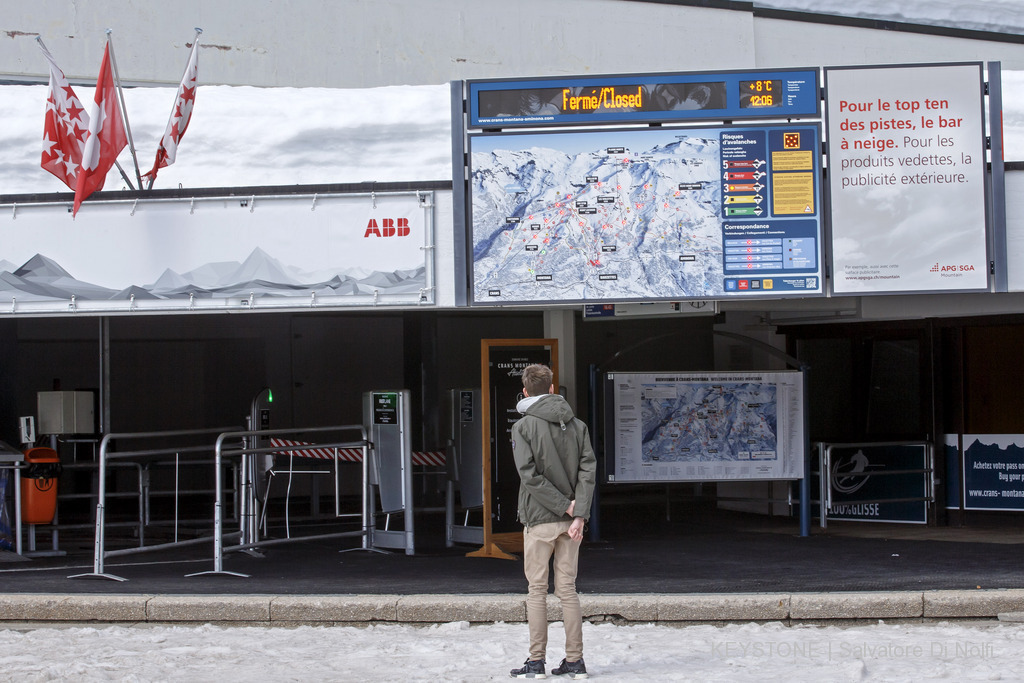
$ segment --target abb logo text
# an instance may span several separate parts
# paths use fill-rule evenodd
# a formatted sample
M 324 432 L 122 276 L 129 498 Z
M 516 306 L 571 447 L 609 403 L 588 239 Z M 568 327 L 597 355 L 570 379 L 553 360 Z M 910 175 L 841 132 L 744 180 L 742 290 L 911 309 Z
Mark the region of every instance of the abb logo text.
M 370 218 L 363 238 L 372 236 L 381 237 L 404 237 L 410 235 L 409 218 L 384 218 L 380 220 L 380 226 L 378 226 L 378 220 Z

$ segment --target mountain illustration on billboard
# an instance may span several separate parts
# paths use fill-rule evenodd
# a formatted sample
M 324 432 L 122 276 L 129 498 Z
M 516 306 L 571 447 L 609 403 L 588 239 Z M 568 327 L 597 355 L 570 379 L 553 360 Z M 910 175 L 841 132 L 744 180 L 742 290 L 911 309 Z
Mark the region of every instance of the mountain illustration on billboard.
M 80 300 L 172 299 L 265 296 L 302 296 L 311 294 L 326 296 L 402 293 L 415 292 L 425 287 L 425 267 L 384 272 L 355 267 L 308 273 L 296 267 L 289 266 L 257 247 L 241 262 L 226 261 L 206 263 L 182 274 L 168 268 L 151 284 L 126 283 L 120 288 L 105 287 L 76 279 L 56 261 L 38 253 L 18 268 L 6 260 L 0 261 L 0 293 L 10 294 L 15 300 L 70 300 L 73 296 Z
M 23 265 L 12 272 L 8 271 L 0 272 L 0 292 L 11 292 L 12 299 L 27 300 L 70 300 L 72 296 L 83 299 L 109 299 L 116 294 L 117 290 L 99 286 L 77 280 L 56 262 L 40 254 L 36 254 Z
M 13 273 L 17 276 L 22 277 L 30 275 L 34 278 L 39 280 L 48 279 L 54 280 L 67 278 L 72 280 L 72 276 L 66 271 L 56 262 L 40 254 L 36 254 L 20 268 Z
M 141 287 L 135 286 L 133 285 L 117 293 L 109 298 L 117 300 L 144 299 L 155 300 L 161 298 Z
M 999 439 L 993 438 L 991 434 L 979 437 L 975 437 L 971 443 L 965 447 L 965 454 L 971 459 L 989 462 L 1011 462 L 1020 464 L 1020 469 L 1024 470 L 1024 446 L 1017 442 L 1019 437 L 1012 442 L 1005 443 L 998 443 L 1010 437 Z

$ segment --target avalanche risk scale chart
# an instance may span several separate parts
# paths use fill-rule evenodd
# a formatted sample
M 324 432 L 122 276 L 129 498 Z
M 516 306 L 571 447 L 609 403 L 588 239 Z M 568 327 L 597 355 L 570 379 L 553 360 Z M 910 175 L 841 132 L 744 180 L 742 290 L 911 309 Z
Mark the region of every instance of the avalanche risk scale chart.
M 813 295 L 822 293 L 819 128 L 813 124 L 788 124 L 695 128 L 647 128 L 470 135 L 470 183 L 475 303 L 513 302 L 678 299 L 752 295 Z

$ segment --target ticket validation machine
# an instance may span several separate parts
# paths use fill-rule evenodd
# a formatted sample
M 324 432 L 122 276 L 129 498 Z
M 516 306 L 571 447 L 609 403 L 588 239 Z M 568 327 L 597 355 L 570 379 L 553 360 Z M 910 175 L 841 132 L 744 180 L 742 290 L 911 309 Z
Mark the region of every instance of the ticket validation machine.
M 363 395 L 363 422 L 371 445 L 366 502 L 369 522 L 369 545 L 374 548 L 404 549 L 407 555 L 414 555 L 414 540 L 410 395 L 408 390 L 369 391 Z M 392 518 L 400 513 L 403 521 L 403 530 L 391 530 Z M 378 528 L 379 516 L 384 516 L 384 528 Z
M 476 511 L 482 515 L 484 496 L 483 476 L 481 395 L 478 389 L 452 389 L 448 391 L 446 404 L 448 435 L 446 453 L 447 481 L 446 486 L 446 547 L 452 547 L 455 543 L 478 544 L 483 544 L 483 527 L 479 525 L 473 526 L 469 524 L 470 513 Z

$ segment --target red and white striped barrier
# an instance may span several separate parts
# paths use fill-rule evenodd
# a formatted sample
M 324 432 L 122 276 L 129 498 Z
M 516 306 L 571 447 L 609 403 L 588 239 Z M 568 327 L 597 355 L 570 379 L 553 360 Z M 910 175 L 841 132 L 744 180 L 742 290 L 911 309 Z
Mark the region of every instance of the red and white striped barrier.
M 444 466 L 446 462 L 446 455 L 445 451 L 428 451 L 424 452 L 412 452 L 412 462 L 414 465 L 437 466 Z
M 362 450 L 357 448 L 322 448 L 318 447 L 299 450 L 284 450 L 279 454 L 300 457 L 324 459 L 330 460 L 334 459 L 336 450 L 338 460 L 349 462 L 362 462 Z M 444 466 L 446 461 L 445 451 L 428 451 L 424 452 L 412 452 L 412 464 L 428 466 Z M 307 447 L 316 445 L 311 443 L 270 437 L 269 442 L 272 447 L 281 448 L 300 446 Z

